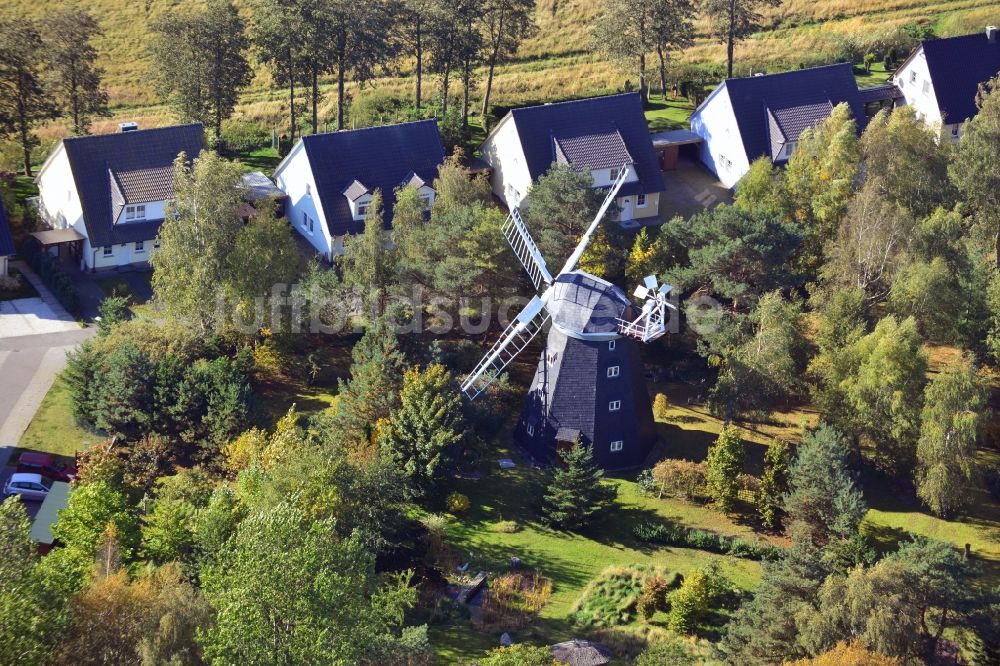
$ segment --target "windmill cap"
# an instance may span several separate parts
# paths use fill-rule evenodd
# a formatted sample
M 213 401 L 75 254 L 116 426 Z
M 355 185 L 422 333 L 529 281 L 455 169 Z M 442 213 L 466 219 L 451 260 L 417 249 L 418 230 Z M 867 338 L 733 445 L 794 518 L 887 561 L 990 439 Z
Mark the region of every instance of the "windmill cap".
M 559 275 L 554 282 L 552 295 L 546 306 L 551 316 L 552 323 L 564 333 L 574 337 L 584 337 L 592 335 L 617 337 L 619 319 L 630 319 L 633 308 L 631 301 L 619 287 L 588 273 L 578 270 Z

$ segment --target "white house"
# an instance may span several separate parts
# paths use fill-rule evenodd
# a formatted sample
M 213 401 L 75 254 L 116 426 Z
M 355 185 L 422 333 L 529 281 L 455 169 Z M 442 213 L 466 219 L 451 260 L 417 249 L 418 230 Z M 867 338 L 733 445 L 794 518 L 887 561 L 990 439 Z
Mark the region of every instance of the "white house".
M 35 179 L 39 189 L 39 213 L 51 228 L 62 233 L 48 234 L 54 245 L 66 246 L 83 269 L 95 270 L 148 262 L 150 254 L 155 250 L 157 233 L 165 215 L 166 204 L 173 196 L 173 162 L 182 151 L 192 160 L 204 148 L 204 132 L 201 123 L 153 129 L 126 131 L 113 134 L 65 138 L 48 157 Z
M 956 37 L 923 41 L 896 70 L 890 80 L 902 93 L 903 103 L 913 107 L 915 114 L 936 132 L 940 138 L 956 141 L 960 138 L 962 124 L 977 113 L 975 100 L 979 85 L 1000 74 L 1000 40 L 997 27 L 989 25 L 983 32 Z
M 660 195 L 664 188 L 657 156 L 653 148 L 639 95 L 635 92 L 515 109 L 509 112 L 494 128 L 480 147 L 481 158 L 491 166 L 491 184 L 493 192 L 511 208 L 520 204 L 527 195 L 531 185 L 555 163 L 570 165 L 580 171 L 587 169 L 592 174 L 594 187 L 610 187 L 623 167 L 629 174 L 616 200 L 622 221 L 658 217 Z
M 861 129 L 866 117 L 850 63 L 841 63 L 832 65 L 765 75 L 727 79 L 714 90 L 690 117 L 691 130 L 702 138 L 698 158 L 728 187 L 734 187 L 757 158 L 767 156 L 774 164 L 784 164 L 795 150 L 799 137 L 804 129 L 812 127 L 829 116 L 834 106 L 847 102 Z
M 300 139 L 275 170 L 274 181 L 287 197 L 285 210 L 291 225 L 321 254 L 329 260 L 342 252 L 345 236 L 362 232 L 369 204 L 376 189 L 382 194 L 385 230 L 390 230 L 396 189 L 405 185 L 417 188 L 429 209 L 436 196 L 432 184 L 439 167 L 444 161 L 444 152 L 436 120 L 431 120 L 305 136 Z

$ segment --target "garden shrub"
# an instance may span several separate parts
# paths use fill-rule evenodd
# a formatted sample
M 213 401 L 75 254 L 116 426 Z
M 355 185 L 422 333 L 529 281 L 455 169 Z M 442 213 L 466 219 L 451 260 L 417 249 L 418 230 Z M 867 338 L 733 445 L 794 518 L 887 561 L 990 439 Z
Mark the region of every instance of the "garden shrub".
M 651 469 L 647 468 L 642 470 L 638 475 L 636 481 L 640 494 L 647 496 L 652 496 L 658 493 L 658 485 Z
M 670 595 L 670 607 L 667 624 L 670 629 L 682 633 L 692 633 L 699 619 L 708 611 L 710 603 L 708 578 L 703 571 L 697 570 L 685 578 L 680 588 Z
M 221 135 L 219 139 L 219 150 L 224 153 L 231 154 L 252 151 L 269 147 L 272 141 L 272 133 L 269 129 L 251 121 L 238 119 L 230 119 L 223 122 Z
M 661 570 L 639 565 L 627 566 L 611 566 L 589 584 L 571 610 L 570 619 L 576 624 L 583 627 L 611 627 L 616 625 L 627 624 L 635 618 L 638 602 L 648 578 L 660 576 L 669 582 L 675 579 L 678 574 L 668 574 Z
M 654 399 L 653 406 L 653 412 L 654 418 L 658 421 L 664 421 L 667 419 L 669 410 L 669 402 L 666 396 L 662 393 L 657 393 Z
M 680 498 L 688 500 L 707 496 L 707 482 L 706 469 L 703 464 L 681 459 L 665 459 L 657 463 L 652 470 L 653 477 L 657 485 L 656 490 L 659 497 L 667 496 Z
M 454 514 L 458 514 L 463 513 L 471 508 L 471 501 L 466 495 L 456 492 L 451 492 L 446 498 L 446 508 L 449 513 Z
M 774 546 L 763 542 L 747 540 L 698 529 L 693 529 L 667 522 L 654 522 L 648 521 L 637 524 L 633 529 L 634 536 L 641 541 L 657 545 L 686 547 L 755 560 L 774 560 L 781 551 Z
M 644 621 L 649 621 L 657 611 L 667 611 L 669 607 L 667 601 L 669 592 L 680 584 L 684 578 L 675 572 L 671 578 L 658 575 L 651 576 L 644 582 L 642 590 L 637 602 L 637 611 Z
M 475 623 L 479 630 L 508 631 L 523 628 L 537 615 L 551 596 L 551 582 L 538 572 L 527 571 L 509 573 L 495 577 L 490 581 L 481 606 L 481 612 L 477 617 Z
M 496 528 L 498 532 L 510 534 L 514 533 L 518 531 L 520 527 L 516 521 L 510 520 L 504 520 L 496 523 Z

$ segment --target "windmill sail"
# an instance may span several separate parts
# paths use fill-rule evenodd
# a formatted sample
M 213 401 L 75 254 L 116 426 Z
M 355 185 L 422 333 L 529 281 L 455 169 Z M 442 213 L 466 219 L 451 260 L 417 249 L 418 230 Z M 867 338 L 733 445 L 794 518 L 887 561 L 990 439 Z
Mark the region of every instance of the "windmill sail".
M 510 324 L 499 339 L 470 374 L 462 385 L 463 392 L 471 399 L 478 397 L 499 375 L 516 356 L 519 352 L 523 350 L 544 326 L 549 317 L 541 297 L 535 296 Z
M 515 207 L 502 230 L 537 288 L 544 281 L 547 286 L 541 296 L 535 296 L 508 327 L 462 384 L 462 392 L 471 399 L 478 397 L 531 341 L 548 321 L 550 316 L 545 306 L 552 296 L 554 280 L 547 270 L 543 259 Z M 579 242 L 560 274 L 572 271 L 581 257 L 598 225 L 606 214 L 629 174 L 630 167 L 626 163 L 620 170 L 595 217 Z
M 525 268 L 537 291 L 543 281 L 548 285 L 552 285 L 552 277 L 538 248 L 531 236 L 519 213 L 519 209 L 515 207 L 511 212 L 506 222 L 501 229 L 502 233 L 506 237 L 517 257 Z

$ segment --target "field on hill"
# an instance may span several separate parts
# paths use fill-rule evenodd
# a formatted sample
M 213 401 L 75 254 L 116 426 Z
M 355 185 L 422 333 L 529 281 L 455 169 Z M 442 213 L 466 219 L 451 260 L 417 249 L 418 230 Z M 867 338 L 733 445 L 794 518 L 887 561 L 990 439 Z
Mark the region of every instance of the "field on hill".
M 975 31 L 1000 20 L 1000 0 L 786 0 L 778 7 L 767 11 L 767 28 L 737 47 L 737 74 L 765 67 L 774 70 L 823 63 L 857 55 L 857 49 L 883 42 L 905 25 L 917 21 L 926 22 L 941 37 Z M 515 61 L 498 69 L 494 101 L 499 106 L 552 100 L 620 90 L 634 74 L 624 72 L 590 52 L 590 26 L 603 5 L 597 0 L 537 0 L 536 21 L 540 31 L 522 45 Z M 136 120 L 146 127 L 169 123 L 171 111 L 159 100 L 153 88 L 152 63 L 146 51 L 152 22 L 170 12 L 180 12 L 203 3 L 199 0 L 144 0 L 140 2 L 37 0 L 6 0 L 2 13 L 40 17 L 58 5 L 75 4 L 92 12 L 105 30 L 96 45 L 104 68 L 114 117 L 94 123 L 94 132 L 110 131 L 122 119 Z M 271 126 L 282 127 L 287 105 L 285 91 L 276 89 L 267 70 L 257 66 L 254 82 L 245 93 L 237 114 Z M 676 63 L 724 63 L 724 47 L 710 35 L 707 22 L 701 17 L 696 23 L 697 36 L 693 47 L 674 55 Z M 383 76 L 367 85 L 403 97 L 413 93 L 412 63 L 402 61 L 391 74 Z M 334 110 L 330 80 L 323 82 L 324 104 L 322 112 L 328 119 Z M 59 123 L 42 131 L 43 148 L 63 133 Z M 438 78 L 432 75 L 425 78 L 426 99 L 433 99 Z M 235 0 L 245 17 L 250 15 L 253 0 Z M 357 95 L 359 88 L 351 83 L 348 94 Z

